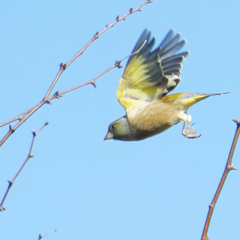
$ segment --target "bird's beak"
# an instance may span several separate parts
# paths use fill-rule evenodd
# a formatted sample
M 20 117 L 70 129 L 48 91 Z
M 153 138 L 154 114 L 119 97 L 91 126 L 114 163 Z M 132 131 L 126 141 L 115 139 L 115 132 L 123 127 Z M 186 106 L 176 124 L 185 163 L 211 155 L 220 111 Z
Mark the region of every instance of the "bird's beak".
M 108 132 L 104 139 L 105 140 L 113 139 L 114 135 L 112 134 L 114 133 Z

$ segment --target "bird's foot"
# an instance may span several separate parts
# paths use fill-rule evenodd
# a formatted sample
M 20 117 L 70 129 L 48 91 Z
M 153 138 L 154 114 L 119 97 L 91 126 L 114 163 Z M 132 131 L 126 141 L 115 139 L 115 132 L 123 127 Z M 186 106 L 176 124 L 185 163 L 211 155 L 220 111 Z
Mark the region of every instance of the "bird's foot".
M 185 129 L 185 125 L 186 123 L 185 121 L 183 127 L 182 131 L 182 135 L 186 137 L 187 138 L 191 139 L 198 138 L 202 135 L 202 133 L 198 135 L 196 133 L 196 129 L 195 131 L 193 127 L 194 123 L 193 122 L 192 126 L 190 122 L 187 122 L 187 126 Z

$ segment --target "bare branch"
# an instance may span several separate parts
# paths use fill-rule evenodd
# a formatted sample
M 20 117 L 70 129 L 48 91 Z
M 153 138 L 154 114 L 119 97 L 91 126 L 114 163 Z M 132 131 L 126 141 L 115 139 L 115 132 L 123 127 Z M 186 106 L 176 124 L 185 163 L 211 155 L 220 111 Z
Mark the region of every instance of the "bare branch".
M 240 120 L 237 120 L 233 119 L 233 121 L 237 124 L 237 128 L 235 133 L 233 141 L 228 158 L 223 174 L 216 192 L 212 201 L 209 207 L 208 215 L 207 216 L 203 231 L 202 235 L 201 240 L 205 240 L 209 239 L 207 236 L 207 234 L 210 223 L 214 208 L 217 202 L 217 201 L 222 189 L 228 174 L 230 171 L 236 169 L 232 163 L 232 159 L 234 152 L 238 139 L 240 131 Z
M 118 22 L 122 20 L 126 20 L 125 18 L 131 14 L 137 11 L 140 11 L 141 8 L 148 3 L 151 3 L 152 1 L 153 0 L 148 0 L 146 1 L 138 7 L 134 9 L 131 8 L 128 13 L 127 13 L 121 17 L 117 16 L 116 20 L 114 21 L 109 25 L 107 24 L 105 28 L 101 31 L 96 33 L 93 37 L 78 53 L 66 64 L 65 63 L 65 68 L 66 68 L 79 56 L 84 52 L 91 43 L 97 39 L 107 30 L 112 27 Z
M 11 187 L 22 170 L 30 158 L 34 157 L 33 153 L 32 155 L 32 150 L 35 139 L 37 135 L 44 127 L 48 125 L 48 123 L 45 123 L 39 130 L 38 132 L 32 131 L 33 136 L 30 148 L 28 155 L 26 159 L 20 168 L 15 176 L 12 180 L 8 180 L 8 182 L 9 184 L 7 189 L 1 202 L 0 207 L 0 211 L 2 211 L 6 210 L 3 206 L 4 203 L 9 192 Z
M 57 230 L 54 230 L 44 235 L 39 234 L 38 240 L 39 240 L 50 235 L 51 234 L 55 233 Z
M 146 40 L 145 40 L 141 47 L 136 51 L 122 59 L 123 60 L 117 61 L 116 60 L 115 64 L 100 74 L 91 80 L 75 87 L 67 90 L 60 93 L 58 94 L 61 96 L 69 92 L 81 87 L 85 86 L 89 84 L 93 84 L 93 85 L 96 89 L 96 82 L 95 84 L 96 79 L 97 79 L 109 71 L 116 67 L 121 68 L 122 68 L 121 63 L 123 61 L 129 57 L 130 57 L 136 54 L 142 49 L 146 42 Z M 50 99 L 54 99 L 55 97 L 53 96 L 51 97 L 50 98 Z
M 12 119 L 1 124 L 0 123 L 0 127 L 4 126 L 8 124 L 17 120 L 21 121 L 27 113 L 28 113 L 35 108 L 36 108 L 37 105 L 35 106 L 23 113 Z
M 66 64 L 60 64 L 60 68 L 57 74 L 49 88 L 46 93 L 41 102 L 18 116 L 3 123 L 0 126 L 1 127 L 15 121 L 19 120 L 19 122 L 13 127 L 10 126 L 10 129 L 0 142 L 0 148 L 4 142 L 10 137 L 15 130 L 19 127 L 30 117 L 40 108 L 46 103 L 51 104 L 51 100 L 57 98 L 59 99 L 62 95 L 75 89 L 85 86 L 92 83 L 95 88 L 96 86 L 95 80 L 112 69 L 116 67 L 121 67 L 120 63 L 126 58 L 122 60 L 118 62 L 117 62 L 111 67 L 93 79 L 87 82 L 77 86 L 68 90 L 64 91 L 61 93 L 56 92 L 55 94 L 50 97 L 49 96 L 51 93 L 53 88 L 56 84 L 61 75 L 66 68 L 84 52 L 90 44 L 98 38 L 102 34 L 111 27 L 112 27 L 118 22 L 125 19 L 127 16 L 137 11 L 140 11 L 142 7 L 146 5 L 147 3 L 151 3 L 153 1 L 151 0 L 147 0 L 142 4 L 138 7 L 134 9 L 131 8 L 126 14 L 121 17 L 117 16 L 116 20 L 114 21 L 109 25 L 107 24 L 105 28 L 101 31 L 96 33 L 90 41 Z

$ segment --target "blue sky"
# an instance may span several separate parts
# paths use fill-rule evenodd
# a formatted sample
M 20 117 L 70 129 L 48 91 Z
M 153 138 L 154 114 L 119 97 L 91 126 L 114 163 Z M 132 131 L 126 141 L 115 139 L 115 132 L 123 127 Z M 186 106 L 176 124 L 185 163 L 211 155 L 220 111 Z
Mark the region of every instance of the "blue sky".
M 137 12 L 107 31 L 86 50 L 62 75 L 53 92 L 66 90 L 91 79 L 121 59 L 130 54 L 139 36 L 146 27 L 152 31 L 158 45 L 171 27 L 178 31 L 188 41 L 184 49 L 192 52 L 184 62 L 181 76 L 182 80 L 174 92 L 195 92 L 208 93 L 233 92 L 229 95 L 212 97 L 201 102 L 189 109 L 198 132 L 203 134 L 201 138 L 193 140 L 186 139 L 181 135 L 182 123 L 157 136 L 138 142 L 103 141 L 110 123 L 125 114 L 123 108 L 116 100 L 116 92 L 123 69 L 115 69 L 97 80 L 97 90 L 90 85 L 67 94 L 59 100 L 53 100 L 52 105 L 45 105 L 15 132 L 0 149 L 0 198 L 4 194 L 7 187 L 7 179 L 12 179 L 27 156 L 32 138 L 31 129 L 38 130 L 47 120 L 50 124 L 37 136 L 33 150 L 34 158 L 30 160 L 14 184 L 4 205 L 8 209 L 1 213 L 1 229 L 0 238 L 6 240 L 19 239 L 37 239 L 39 233 L 45 234 L 57 228 L 57 231 L 46 239 L 96 239 L 100 240 L 145 239 L 200 239 L 208 208 L 222 174 L 236 127 L 231 118 L 240 118 L 239 105 L 240 78 L 238 72 L 240 59 L 239 1 L 189 1 L 162 1 L 156 0 L 142 8 L 142 12 Z M 0 12 L 1 32 L 1 54 L 0 123 L 9 120 L 40 102 L 58 71 L 60 62 L 66 63 L 90 40 L 95 33 L 129 10 L 142 4 L 144 0 L 84 1 L 14 1 L 3 1 Z M 239 239 L 240 194 L 239 187 L 240 176 L 239 171 L 233 171 L 229 175 L 214 212 L 208 235 L 213 239 Z M 239 168 L 240 151 L 238 145 L 232 162 Z M 8 125 L 0 129 L 1 137 L 8 131 Z

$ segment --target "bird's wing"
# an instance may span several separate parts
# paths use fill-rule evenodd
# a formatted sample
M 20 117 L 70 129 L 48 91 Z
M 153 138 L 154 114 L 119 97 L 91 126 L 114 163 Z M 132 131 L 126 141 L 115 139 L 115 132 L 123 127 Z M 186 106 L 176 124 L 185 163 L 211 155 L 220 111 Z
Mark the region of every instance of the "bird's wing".
M 180 77 L 182 65 L 181 63 L 190 52 L 185 52 L 176 54 L 183 46 L 187 42 L 184 40 L 180 40 L 180 33 L 174 34 L 174 30 L 171 29 L 158 47 L 153 51 L 151 51 L 155 42 L 155 38 L 151 38 L 151 32 L 145 29 L 136 44 L 132 52 L 133 53 L 142 48 L 138 53 L 131 56 L 128 61 L 122 77 L 120 81 L 117 96 L 119 102 L 126 110 L 136 105 L 139 106 L 143 105 L 153 100 L 154 98 L 163 96 L 175 88 L 180 81 Z

